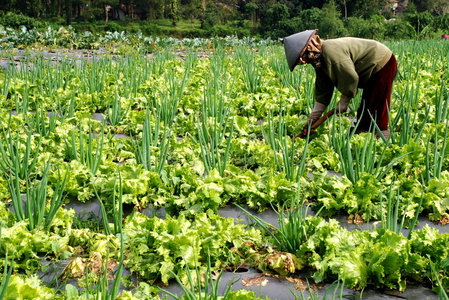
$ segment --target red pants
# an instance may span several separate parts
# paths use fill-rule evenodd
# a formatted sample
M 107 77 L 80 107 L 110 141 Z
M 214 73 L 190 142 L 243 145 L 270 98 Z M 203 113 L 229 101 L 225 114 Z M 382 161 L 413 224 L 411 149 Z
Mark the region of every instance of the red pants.
M 375 130 L 374 125 L 371 124 L 373 118 L 380 130 L 388 130 L 390 104 L 391 100 L 392 86 L 393 81 L 397 73 L 397 62 L 393 54 L 385 66 L 371 77 L 363 89 L 362 100 L 357 113 L 357 120 L 359 121 L 359 125 L 357 129 L 358 132 L 364 131 Z

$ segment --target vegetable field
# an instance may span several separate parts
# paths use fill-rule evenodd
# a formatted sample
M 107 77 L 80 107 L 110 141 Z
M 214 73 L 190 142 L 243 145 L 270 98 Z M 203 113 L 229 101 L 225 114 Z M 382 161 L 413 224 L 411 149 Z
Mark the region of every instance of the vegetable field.
M 272 279 L 293 282 L 288 299 L 319 299 L 363 298 L 364 290 L 405 296 L 410 286 L 420 286 L 429 293 L 429 299 L 448 299 L 449 275 L 449 182 L 449 44 L 445 41 L 407 41 L 387 43 L 396 56 L 399 66 L 392 97 L 389 139 L 376 138 L 376 132 L 354 134 L 355 113 L 361 93 L 350 103 L 351 111 L 341 116 L 334 116 L 306 139 L 292 139 L 300 132 L 313 105 L 314 71 L 311 66 L 300 66 L 290 73 L 281 44 L 246 41 L 231 44 L 217 38 L 196 46 L 155 46 L 152 54 L 133 52 L 122 55 L 94 51 L 75 56 L 71 51 L 48 52 L 7 50 L 1 51 L 0 97 L 0 299 L 158 299 L 163 298 L 198 299 L 233 299 L 265 299 L 259 288 Z M 244 276 L 246 289 L 236 289 L 230 282 L 223 291 L 220 281 L 246 269 L 254 270 L 252 279 Z M 174 296 L 164 289 L 177 282 L 183 291 Z M 330 109 L 339 97 L 336 91 Z

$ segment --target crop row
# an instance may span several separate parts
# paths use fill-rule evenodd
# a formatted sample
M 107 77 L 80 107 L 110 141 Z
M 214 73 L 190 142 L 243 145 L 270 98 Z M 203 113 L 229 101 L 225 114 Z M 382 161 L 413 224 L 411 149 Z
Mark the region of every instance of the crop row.
M 437 41 L 431 43 L 399 42 L 389 44 L 398 58 L 400 70 L 395 82 L 391 115 L 391 136 L 389 140 L 375 139 L 375 133 L 353 134 L 351 118 L 334 117 L 319 129 L 317 135 L 306 139 L 292 139 L 305 123 L 313 101 L 314 70 L 304 67 L 290 74 L 280 46 L 238 47 L 228 49 L 218 46 L 201 52 L 203 59 L 193 48 L 183 60 L 165 49 L 148 58 L 98 56 L 86 61 L 57 56 L 56 62 L 40 56 L 27 56 L 17 65 L 12 61 L 0 75 L 0 167 L 1 231 L 0 254 L 5 257 L 4 270 L 14 261 L 12 280 L 18 286 L 19 274 L 33 274 L 40 266 L 43 252 L 51 260 L 72 259 L 68 277 L 82 277 L 76 268 L 86 269 L 96 257 L 125 266 L 150 284 L 177 278 L 186 284 L 193 268 L 238 268 L 239 264 L 249 263 L 262 270 L 286 276 L 310 269 L 316 282 L 338 279 L 350 288 L 383 287 L 405 290 L 407 280 L 447 286 L 449 269 L 447 260 L 448 236 L 429 228 L 413 230 L 420 215 L 441 223 L 447 223 L 449 204 L 448 121 L 449 95 L 447 85 L 449 73 L 446 69 L 448 45 Z M 256 218 L 259 229 L 249 229 L 216 215 L 217 210 L 226 205 L 237 205 L 261 211 L 271 207 L 279 211 L 279 228 L 274 228 Z M 101 201 L 103 221 L 94 225 L 74 218 L 74 211 L 63 208 L 70 202 Z M 369 232 L 350 232 L 325 219 L 342 214 L 359 221 L 379 220 L 382 227 Z M 168 219 L 150 218 L 138 213 L 149 206 L 166 208 Z M 307 218 L 300 207 L 310 206 L 317 216 Z M 124 220 L 123 206 L 132 208 L 135 212 Z M 405 238 L 400 232 L 406 227 L 410 233 Z M 350 105 L 355 108 L 360 98 Z

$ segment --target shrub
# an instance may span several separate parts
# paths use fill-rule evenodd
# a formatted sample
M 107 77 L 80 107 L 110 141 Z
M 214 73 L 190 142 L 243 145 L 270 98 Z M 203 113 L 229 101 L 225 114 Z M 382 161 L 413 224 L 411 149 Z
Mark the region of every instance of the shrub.
M 412 26 L 413 26 L 415 30 L 418 34 L 426 27 L 432 24 L 433 22 L 433 18 L 432 14 L 428 11 L 425 12 L 404 14 L 404 20 L 408 22 Z
M 151 36 L 160 35 L 161 33 L 161 29 L 157 26 L 155 24 L 151 24 L 147 23 L 148 24 L 144 24 L 139 28 L 142 33 L 147 36 Z
M 287 6 L 283 4 L 275 4 L 269 8 L 263 16 L 261 22 L 262 26 L 261 31 L 267 36 L 274 37 L 285 36 L 286 34 L 282 28 L 289 18 L 289 10 Z
M 385 19 L 381 16 L 374 16 L 367 20 L 360 18 L 350 17 L 345 20 L 345 26 L 347 30 L 349 35 L 352 36 L 363 38 L 375 39 L 379 40 L 384 38 L 384 36 L 386 29 L 386 23 Z
M 280 34 L 274 35 L 271 36 L 273 37 L 280 37 L 287 36 L 304 30 L 306 29 L 301 29 L 305 26 L 303 22 L 299 17 L 296 17 L 282 21 L 279 25 Z
M 310 29 L 314 29 L 318 28 L 321 21 L 321 10 L 317 8 L 314 8 L 310 9 L 304 10 L 300 12 L 299 17 L 302 21 L 302 27 L 298 29 L 301 31 Z
M 407 22 L 403 20 L 399 19 L 395 20 L 387 21 L 386 26 L 385 38 L 394 39 L 409 39 L 414 38 L 416 37 L 416 33 L 413 27 Z
M 11 12 L 7 12 L 7 13 L 0 17 L 0 24 L 6 27 L 9 27 L 17 29 L 21 27 L 21 26 L 25 26 L 28 29 L 32 29 L 38 26 L 39 26 L 39 22 L 32 18 L 25 16 L 21 14 L 16 14 Z
M 106 31 L 115 32 L 119 32 L 127 30 L 122 26 L 116 22 L 109 22 L 105 24 L 104 29 Z
M 206 11 L 206 12 L 201 21 L 201 28 L 204 29 L 209 29 L 214 26 L 218 22 L 219 18 L 216 11 L 209 7 Z
M 434 29 L 439 29 L 445 31 L 449 31 L 449 13 L 434 18 L 434 20 L 433 25 Z
M 337 37 L 346 35 L 346 29 L 344 26 L 343 22 L 340 17 L 340 13 L 336 9 L 335 3 L 331 3 L 324 5 L 321 11 L 321 17 L 320 15 L 321 21 L 318 25 L 320 36 L 325 37 Z

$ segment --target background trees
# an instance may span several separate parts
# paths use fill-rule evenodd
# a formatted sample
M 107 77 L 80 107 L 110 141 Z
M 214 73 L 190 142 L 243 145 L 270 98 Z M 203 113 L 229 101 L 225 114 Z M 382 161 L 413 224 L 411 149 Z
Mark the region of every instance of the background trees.
M 405 37 L 422 37 L 430 34 L 436 36 L 449 30 L 449 0 L 274 0 L 2 0 L 3 4 L 0 13 L 0 24 L 13 27 L 23 26 L 32 27 L 42 21 L 48 21 L 58 24 L 81 24 L 85 22 L 104 22 L 114 20 L 120 21 L 104 27 L 104 30 L 129 30 L 128 24 L 135 21 L 145 22 L 131 28 L 138 30 L 145 27 L 150 29 L 142 31 L 148 33 L 162 32 L 155 29 L 159 20 L 169 20 L 169 24 L 175 28 L 187 22 L 198 24 L 197 29 L 181 31 L 180 35 L 194 36 L 198 34 L 206 35 L 250 33 L 254 35 L 277 38 L 307 29 L 317 28 L 322 36 L 329 37 L 348 35 L 370 38 L 387 38 L 391 35 Z

